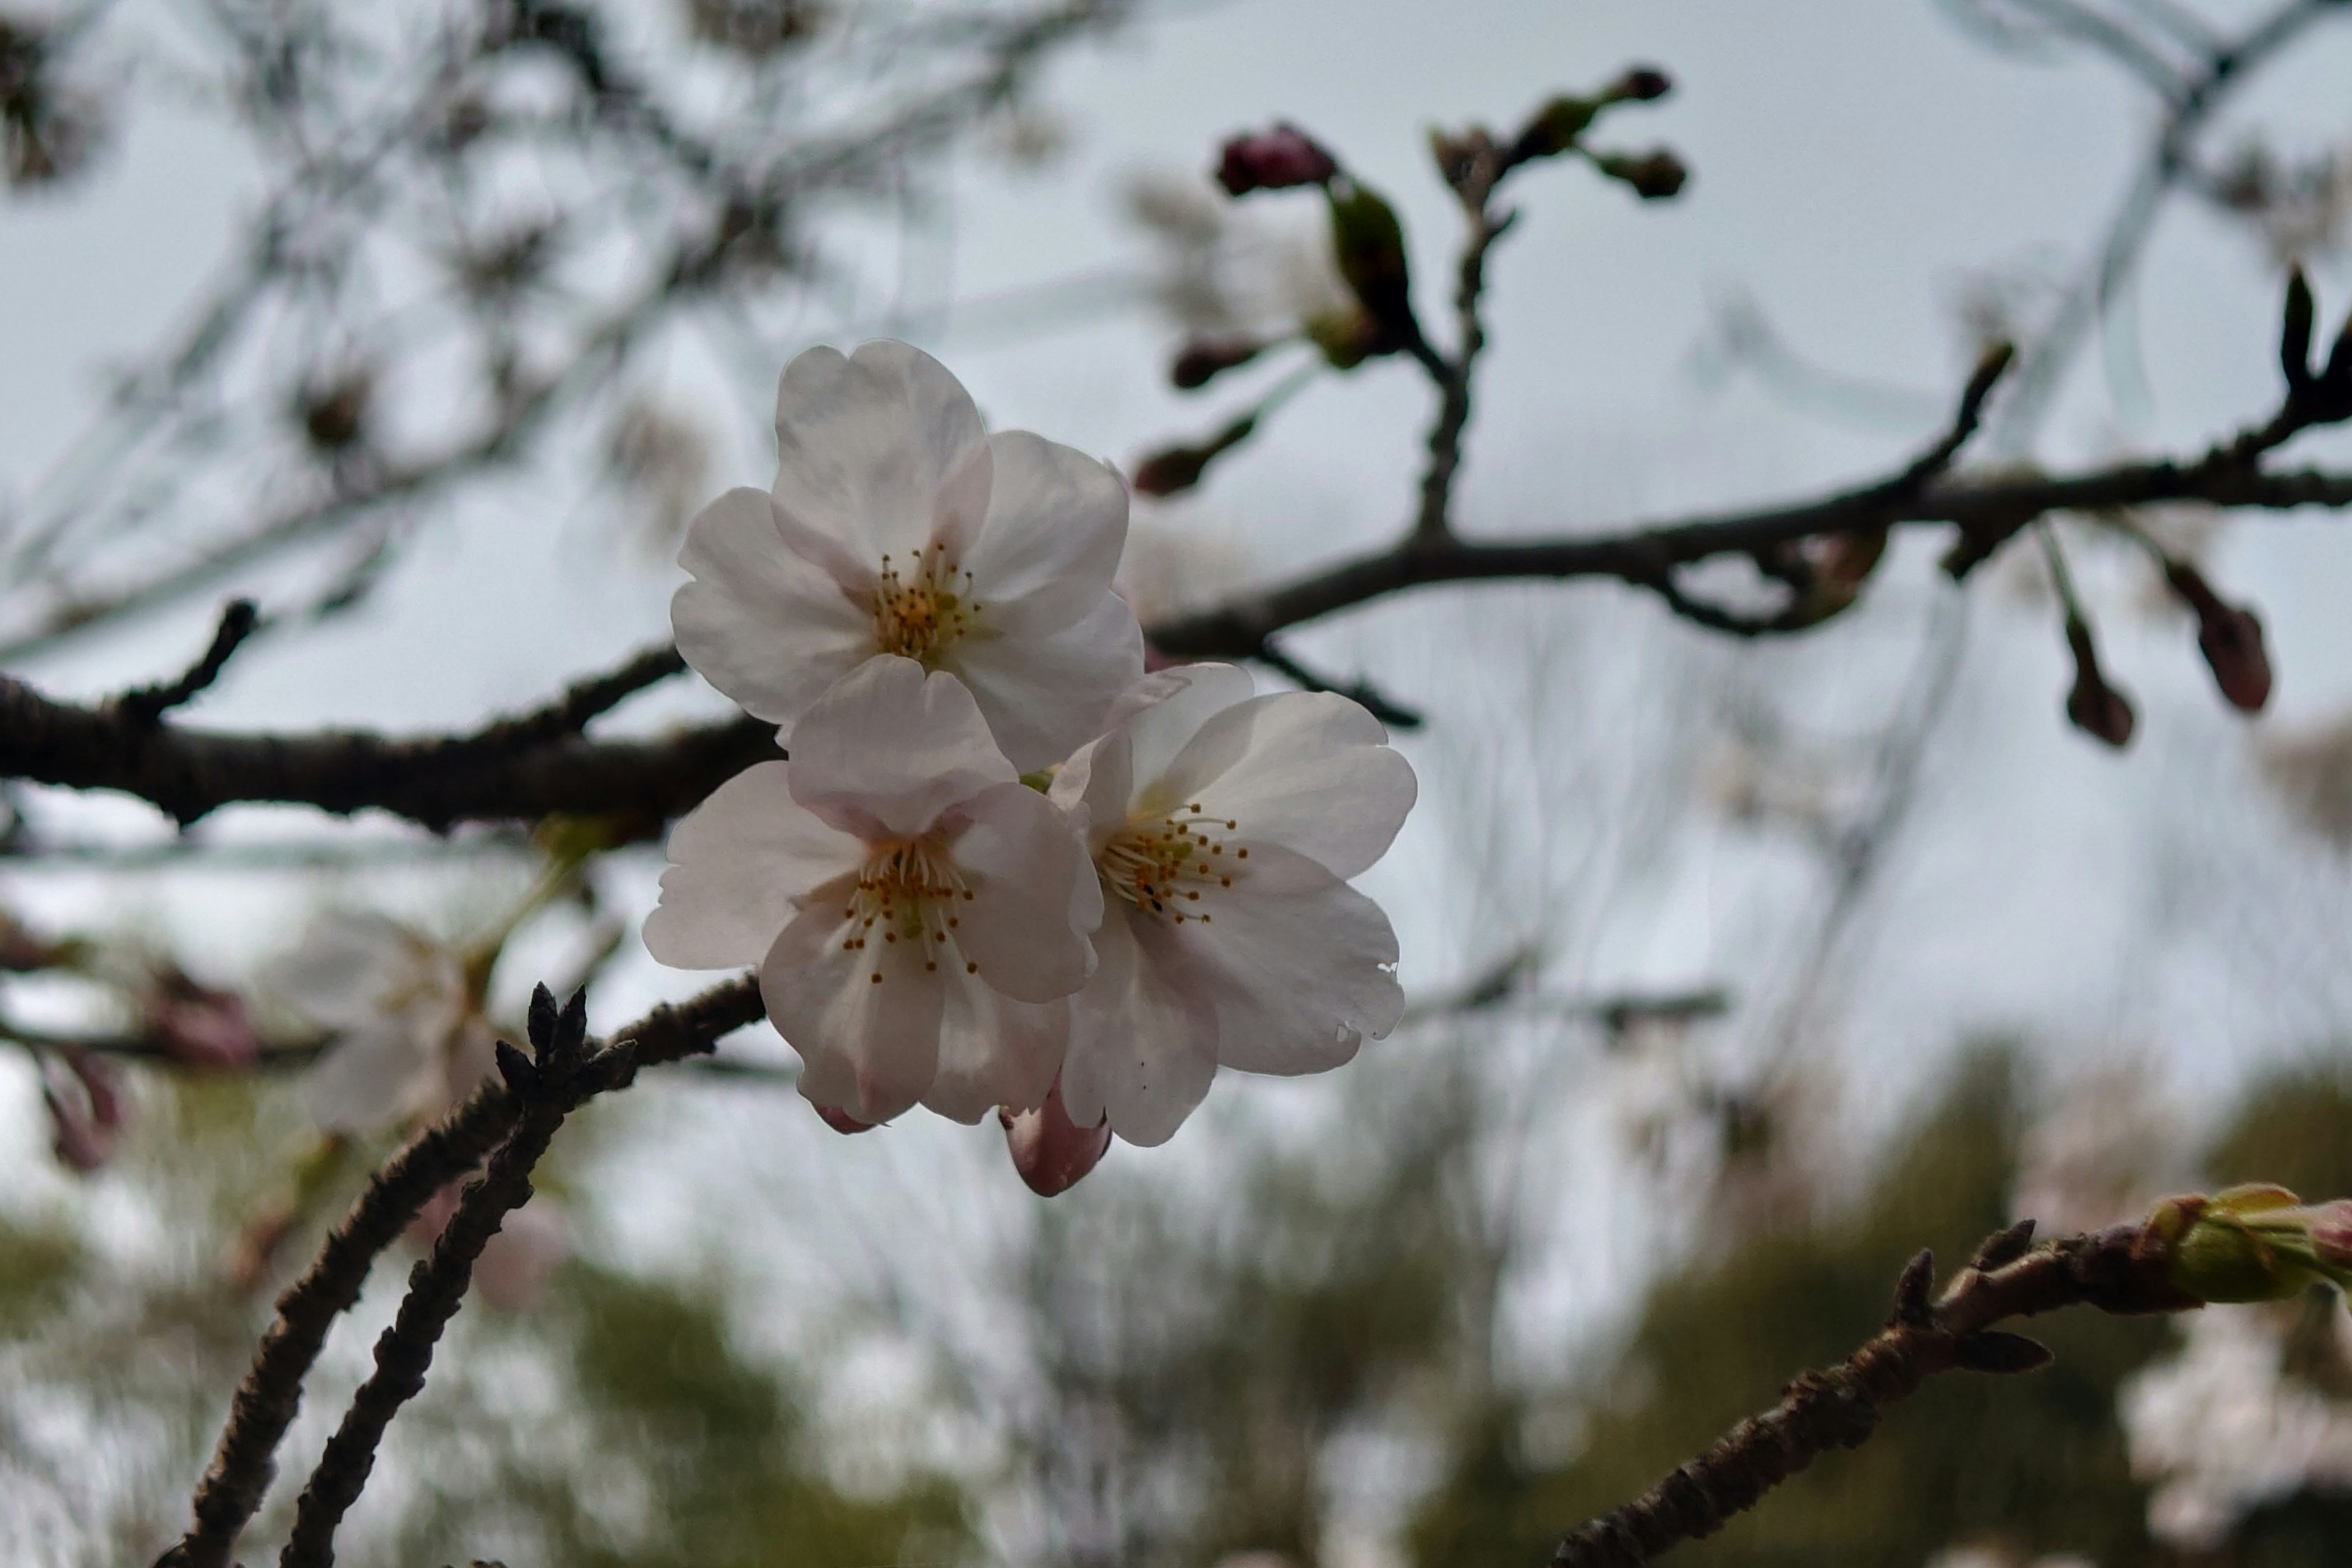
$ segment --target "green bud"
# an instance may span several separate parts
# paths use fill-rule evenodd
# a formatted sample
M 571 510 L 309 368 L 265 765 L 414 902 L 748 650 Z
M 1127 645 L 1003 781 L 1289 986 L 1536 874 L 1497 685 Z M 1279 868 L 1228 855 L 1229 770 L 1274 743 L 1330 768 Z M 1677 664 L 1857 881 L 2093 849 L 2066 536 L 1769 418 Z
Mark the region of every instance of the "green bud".
M 1390 205 L 1374 191 L 1352 182 L 1334 182 L 1328 198 L 1335 253 L 1340 273 L 1390 345 L 1409 341 L 1416 331 L 1411 309 L 1409 268 L 1401 224 Z
M 1342 372 L 1354 369 L 1369 356 L 1381 335 L 1377 325 L 1361 308 L 1349 308 L 1317 316 L 1304 323 L 1303 331 L 1332 368 Z
M 1591 123 L 1603 103 L 1565 94 L 1554 97 L 1535 112 L 1514 142 L 1507 161 L 1515 163 L 1559 154 L 1570 149 Z
M 2302 1205 L 2293 1192 L 2273 1184 L 2232 1186 L 2216 1194 L 2169 1198 L 2157 1205 L 2144 1226 L 2144 1242 L 2162 1258 L 2168 1284 L 2209 1304 L 2290 1300 L 2315 1283 L 2352 1284 L 2352 1199 L 2315 1205 Z

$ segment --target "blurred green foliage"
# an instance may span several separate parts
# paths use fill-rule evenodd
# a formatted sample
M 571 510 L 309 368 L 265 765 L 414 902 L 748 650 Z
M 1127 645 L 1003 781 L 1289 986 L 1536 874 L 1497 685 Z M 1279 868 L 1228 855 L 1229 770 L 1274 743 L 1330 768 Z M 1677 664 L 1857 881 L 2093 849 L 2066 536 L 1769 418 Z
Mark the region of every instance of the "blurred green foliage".
M 2007 1059 L 1986 1056 L 1965 1069 L 1854 1209 L 1782 1230 L 1724 1239 L 1720 1249 L 1657 1283 L 1639 1312 L 1617 1374 L 1585 1401 L 1580 1451 L 1564 1464 L 1533 1464 L 1520 1455 L 1524 1409 L 1505 1398 L 1486 1415 L 1449 1481 L 1425 1506 L 1412 1533 L 1417 1561 L 1451 1567 L 1540 1564 L 1564 1530 L 1638 1495 L 1742 1416 L 1771 1404 L 1796 1372 L 1840 1359 L 1883 1324 L 1894 1279 L 1920 1245 L 1932 1246 L 1947 1271 L 2007 1220 L 2021 1116 Z M 2131 1479 L 2112 1400 L 2119 1380 L 2170 1342 L 2165 1324 L 2072 1315 L 2034 1325 L 2059 1357 L 2050 1370 L 2021 1378 L 1946 1377 L 1891 1412 L 1862 1449 L 1826 1458 L 1715 1538 L 1677 1552 L 1693 1568 L 1916 1568 L 1958 1542 L 2078 1552 L 2105 1566 L 2146 1559 L 2145 1493 Z

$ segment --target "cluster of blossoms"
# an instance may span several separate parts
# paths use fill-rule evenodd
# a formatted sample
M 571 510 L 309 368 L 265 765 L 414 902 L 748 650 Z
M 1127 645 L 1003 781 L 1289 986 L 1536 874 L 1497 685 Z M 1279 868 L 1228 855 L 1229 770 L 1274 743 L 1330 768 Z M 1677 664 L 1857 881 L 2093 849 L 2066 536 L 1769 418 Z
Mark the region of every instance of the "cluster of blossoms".
M 1164 1142 L 1202 1100 L 1218 1066 L 1289 1075 L 1333 1068 L 1394 1026 L 1402 1008 L 1394 933 L 1379 907 L 1347 884 L 1385 852 L 1414 799 L 1415 779 L 1374 718 L 1346 698 L 1308 692 L 1255 696 L 1247 674 L 1226 665 L 1176 666 L 1146 676 L 1139 623 L 1111 585 L 1128 530 L 1127 488 L 1110 467 L 1027 432 L 987 433 L 970 397 L 942 365 L 903 343 L 870 342 L 850 356 L 814 349 L 785 369 L 778 399 L 779 473 L 772 491 L 737 489 L 713 502 L 689 528 L 672 619 L 682 655 L 718 689 L 780 730 L 788 759 L 748 769 L 678 823 L 646 943 L 658 960 L 686 969 L 757 964 L 768 1016 L 805 1063 L 800 1089 L 834 1126 L 857 1131 L 920 1105 L 969 1124 L 999 1111 L 1024 1179 L 1055 1192 L 1090 1170 L 1113 1134 L 1142 1145 Z

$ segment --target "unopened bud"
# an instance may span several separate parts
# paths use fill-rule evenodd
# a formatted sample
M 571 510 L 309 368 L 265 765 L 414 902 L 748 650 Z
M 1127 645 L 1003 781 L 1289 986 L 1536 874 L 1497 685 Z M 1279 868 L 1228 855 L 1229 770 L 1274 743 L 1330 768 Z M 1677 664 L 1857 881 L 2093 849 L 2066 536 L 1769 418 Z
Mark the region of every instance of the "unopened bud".
M 1304 323 L 1303 331 L 1331 368 L 1343 372 L 1356 368 L 1380 345 L 1381 328 L 1361 307 L 1351 307 L 1318 315 Z
M 2064 705 L 2067 717 L 2076 728 L 2119 750 L 2127 744 L 2135 729 L 2135 714 L 2129 700 L 2105 682 L 2099 668 L 2089 629 L 2080 619 L 2069 618 L 2066 636 L 2076 664 L 2076 677 Z
M 2158 1203 L 2143 1227 L 2140 1248 L 2160 1259 L 2168 1284 L 2198 1300 L 2218 1304 L 2289 1300 L 2316 1283 L 2352 1284 L 2352 1198 L 2307 1206 L 2284 1186 L 2255 1184 L 2231 1188 L 2213 1194 L 2176 1197 Z
M 1351 183 L 1329 192 L 1329 208 L 1335 257 L 1340 273 L 1378 329 L 1383 349 L 1400 347 L 1417 340 L 1420 332 L 1411 307 L 1409 265 L 1401 225 L 1390 204 L 1370 188 Z
M 2284 302 L 2280 352 L 2283 373 L 2291 392 L 2299 392 L 2313 381 L 2308 359 L 2315 316 L 2314 298 L 2301 267 L 2291 269 Z
M 1590 126 L 1602 104 L 1591 100 L 1564 94 L 1551 99 L 1534 113 L 1508 150 L 1506 161 L 1513 164 L 1557 155 L 1570 149 Z
M 1172 385 L 1182 390 L 1196 390 L 1217 375 L 1248 363 L 1263 352 L 1265 344 L 1249 339 L 1227 338 L 1196 340 L 1184 345 L 1171 367 L 1170 377 Z
M 1296 126 L 1282 121 L 1269 131 L 1235 136 L 1224 143 L 1215 178 L 1230 195 L 1238 196 L 1259 189 L 1280 189 L 1326 184 L 1339 174 L 1339 164 L 1332 155 Z
M 41 1062 L 43 1098 L 52 1121 L 54 1152 L 62 1163 L 80 1173 L 93 1173 L 112 1159 L 125 1118 L 125 1109 L 112 1066 L 89 1050 L 69 1047 L 44 1055 Z
M 2199 647 L 2225 700 L 2243 712 L 2259 712 L 2265 706 L 2273 683 L 2273 674 L 2265 650 L 2261 622 L 2251 611 L 2221 601 L 2194 567 L 2183 562 L 2167 560 L 2167 582 L 2199 617 Z
M 1157 498 L 1180 493 L 1197 486 L 1210 462 L 1247 437 L 1255 430 L 1255 415 L 1241 416 L 1204 444 L 1172 447 L 1149 456 L 1139 464 L 1129 480 L 1134 492 Z
M 1054 1196 L 1068 1189 L 1094 1169 L 1107 1151 L 1112 1137 L 1107 1120 L 1093 1127 L 1079 1128 L 1066 1113 L 1058 1077 L 1040 1107 L 1017 1113 L 1000 1108 L 999 1116 L 1013 1164 L 1025 1184 L 1041 1196 Z
M 1629 68 L 1607 91 L 1607 98 L 1616 101 L 1652 101 L 1667 95 L 1672 89 L 1671 80 L 1661 68 L 1643 66 Z
M 1664 148 L 1635 155 L 1607 153 L 1594 155 L 1594 163 L 1601 173 L 1628 185 L 1639 198 L 1647 201 L 1669 199 L 1680 193 L 1689 176 L 1686 167 L 1675 154 Z
M 144 1031 L 147 1041 L 170 1059 L 184 1067 L 216 1071 L 244 1071 L 257 1065 L 261 1045 L 244 998 L 232 992 L 202 985 L 173 966 L 160 973 L 144 1002 Z

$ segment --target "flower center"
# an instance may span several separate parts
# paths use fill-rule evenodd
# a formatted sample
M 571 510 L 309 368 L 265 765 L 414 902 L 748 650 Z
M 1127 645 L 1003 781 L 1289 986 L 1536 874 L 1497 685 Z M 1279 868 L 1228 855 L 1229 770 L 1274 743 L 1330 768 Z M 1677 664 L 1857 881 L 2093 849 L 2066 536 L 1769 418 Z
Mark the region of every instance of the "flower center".
M 1096 866 L 1106 889 L 1140 911 L 1165 916 L 1180 926 L 1188 919 L 1209 924 L 1212 915 L 1197 908 L 1204 893 L 1232 888 L 1239 861 L 1247 860 L 1248 847 L 1229 845 L 1219 834 L 1237 831 L 1236 821 L 1208 817 L 1197 801 L 1164 816 L 1142 814 L 1131 818 L 1097 854 Z
M 931 668 L 949 646 L 973 628 L 982 605 L 971 597 L 973 576 L 947 557 L 945 544 L 935 542 L 905 560 L 884 554 L 875 593 L 874 612 L 877 643 L 882 652 L 913 658 Z
M 877 935 L 886 949 L 906 943 L 908 952 L 920 954 L 927 973 L 939 970 L 940 953 L 961 921 L 957 908 L 975 898 L 942 843 L 929 836 L 877 848 L 862 868 L 842 915 L 847 930 L 841 948 L 846 952 L 866 952 Z M 879 964 L 871 973 L 870 983 L 879 984 L 886 977 Z M 978 974 L 978 963 L 966 961 L 966 973 Z

